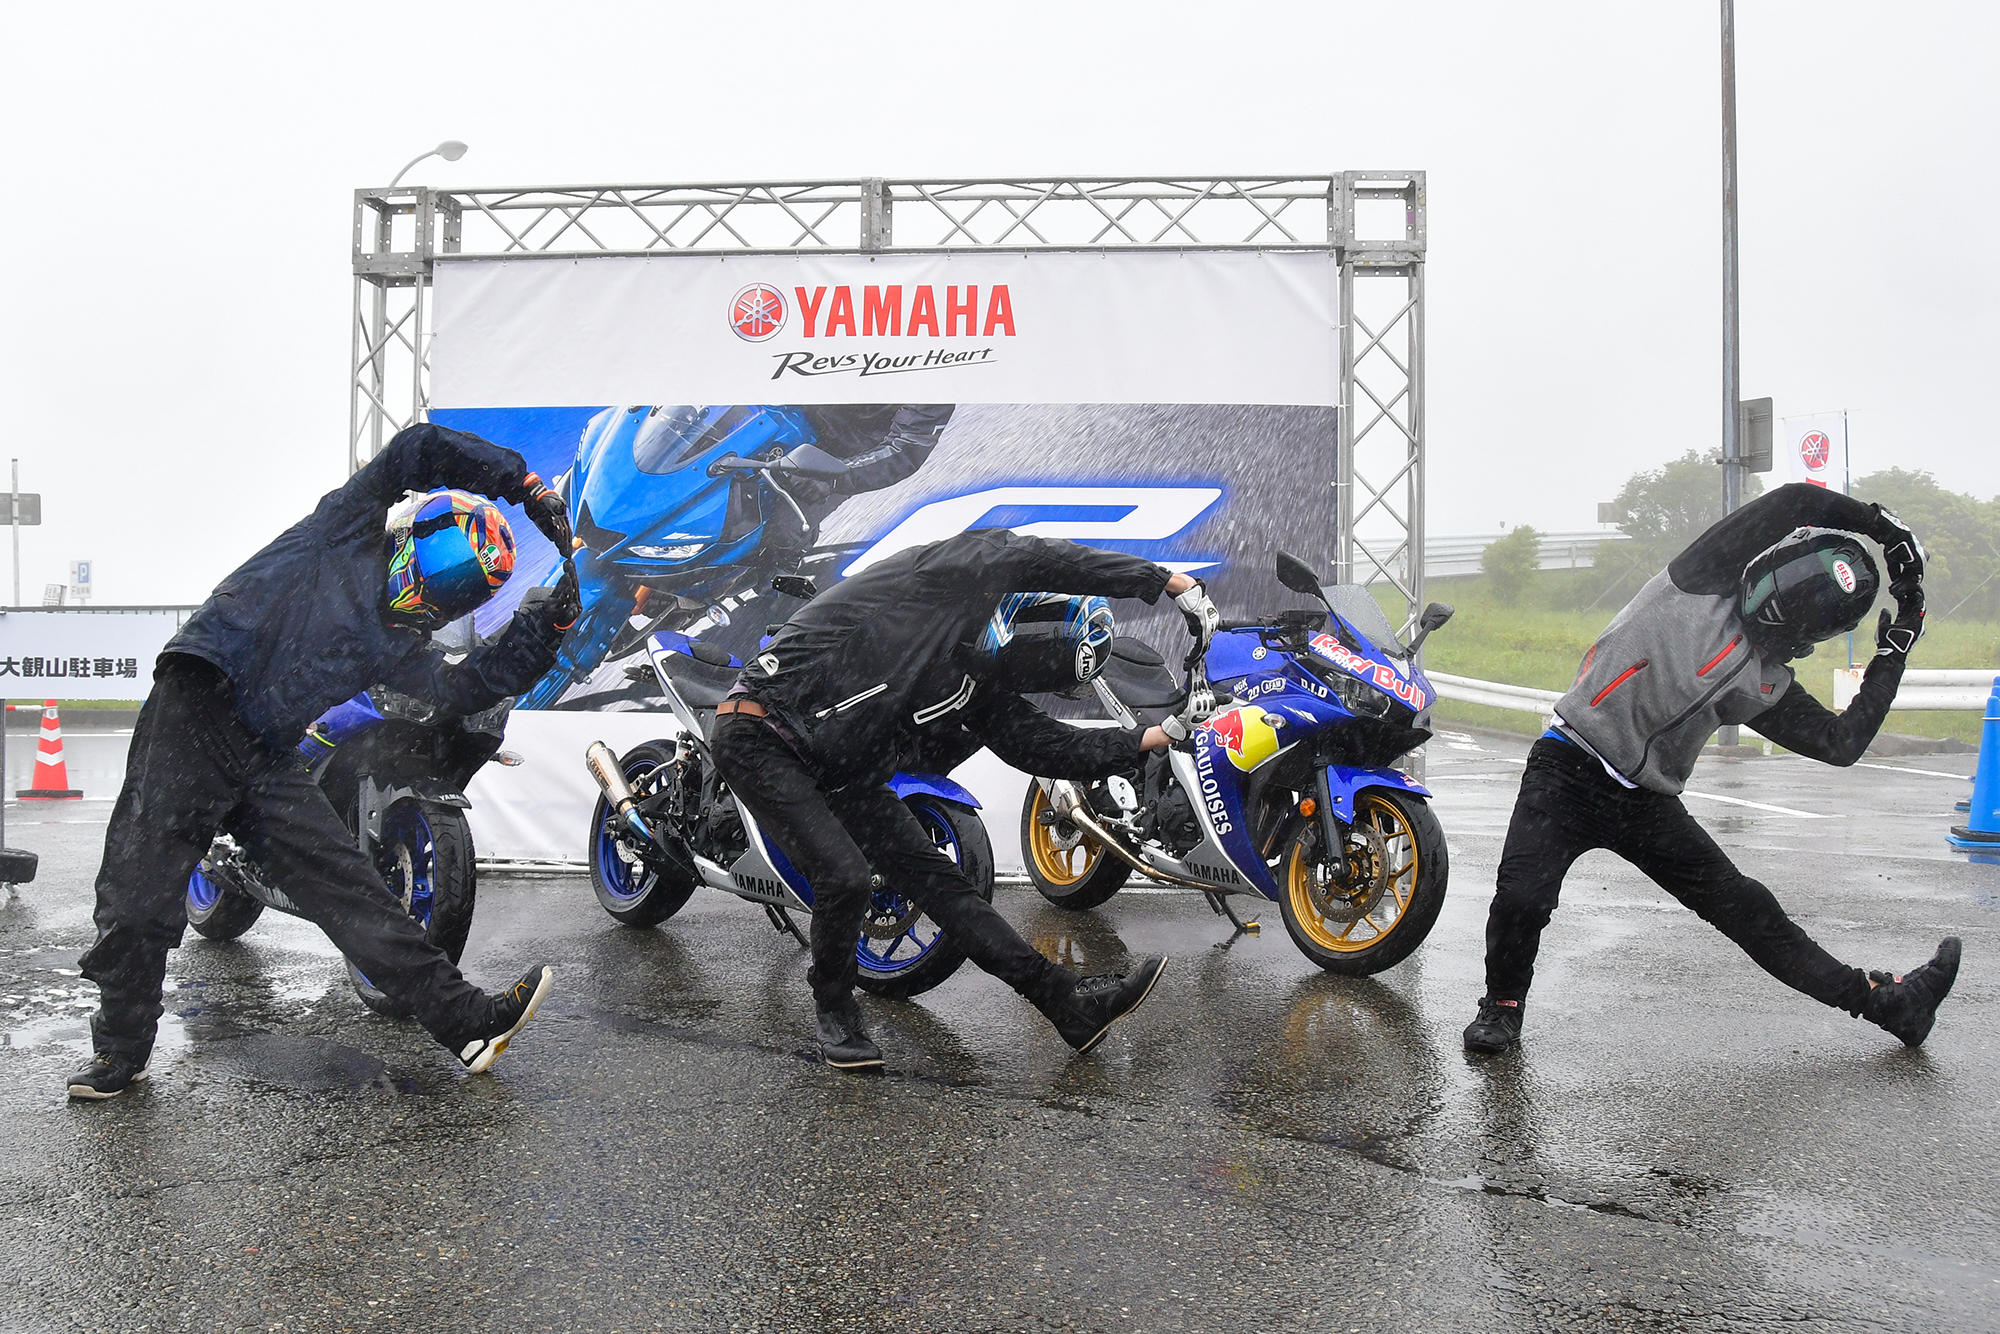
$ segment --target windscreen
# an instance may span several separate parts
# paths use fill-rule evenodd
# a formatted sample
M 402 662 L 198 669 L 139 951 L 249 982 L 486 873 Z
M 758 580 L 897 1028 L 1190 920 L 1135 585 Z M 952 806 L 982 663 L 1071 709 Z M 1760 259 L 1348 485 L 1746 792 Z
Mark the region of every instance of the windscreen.
M 708 442 L 703 410 L 696 406 L 663 406 L 654 408 L 635 436 L 633 446 L 635 464 L 643 472 L 654 474 L 669 474 L 699 453 Z
M 1358 585 L 1323 585 L 1321 591 L 1333 612 L 1377 646 L 1392 655 L 1400 655 L 1402 650 L 1398 637 L 1379 604 L 1365 587 Z

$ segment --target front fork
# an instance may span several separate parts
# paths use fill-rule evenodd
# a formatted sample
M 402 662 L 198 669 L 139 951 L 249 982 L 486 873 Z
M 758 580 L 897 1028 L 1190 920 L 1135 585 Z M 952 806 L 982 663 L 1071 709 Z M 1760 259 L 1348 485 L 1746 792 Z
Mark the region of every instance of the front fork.
M 1323 766 L 1314 768 L 1314 785 L 1315 817 L 1320 831 L 1326 864 L 1333 879 L 1343 883 L 1348 879 L 1349 873 L 1345 851 L 1348 828 L 1335 812 L 1327 770 Z

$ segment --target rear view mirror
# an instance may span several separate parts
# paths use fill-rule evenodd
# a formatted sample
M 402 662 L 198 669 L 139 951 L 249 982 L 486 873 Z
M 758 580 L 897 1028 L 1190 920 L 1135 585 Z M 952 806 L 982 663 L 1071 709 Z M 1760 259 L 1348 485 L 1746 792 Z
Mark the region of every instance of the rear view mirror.
M 1324 601 L 1318 577 L 1308 564 L 1287 552 L 1279 551 L 1276 557 L 1276 574 L 1281 584 L 1289 589 Z
M 1451 604 L 1432 602 L 1427 605 L 1419 621 L 1420 628 L 1427 632 L 1439 628 L 1451 619 L 1456 610 Z

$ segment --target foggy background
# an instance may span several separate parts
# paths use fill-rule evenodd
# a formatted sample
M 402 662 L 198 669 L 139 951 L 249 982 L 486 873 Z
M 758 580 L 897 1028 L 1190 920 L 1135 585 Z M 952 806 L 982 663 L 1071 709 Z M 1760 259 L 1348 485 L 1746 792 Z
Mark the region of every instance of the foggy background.
M 344 476 L 349 408 L 351 196 L 447 136 L 472 145 L 460 162 L 425 161 L 405 183 L 464 185 L 1419 169 L 1429 172 L 1428 367 L 1431 534 L 1582 529 L 1630 473 L 1720 441 L 1719 23 L 1715 4 L 1485 3 L 1011 6 L 574 4 L 501 3 L 400 5 L 389 23 L 353 6 L 10 6 L 0 71 L 10 190 L 0 224 L 9 260 L 0 379 L 24 489 L 44 494 L 46 526 L 22 531 L 22 595 L 30 603 L 78 557 L 95 561 L 97 602 L 191 602 Z M 1968 2 L 1907 6 L 1750 0 L 1738 12 L 1744 397 L 1774 396 L 1779 415 L 1849 408 L 1856 476 L 1896 463 L 1984 497 L 2000 489 L 1985 397 L 1997 346 L 1994 158 L 1998 9 Z

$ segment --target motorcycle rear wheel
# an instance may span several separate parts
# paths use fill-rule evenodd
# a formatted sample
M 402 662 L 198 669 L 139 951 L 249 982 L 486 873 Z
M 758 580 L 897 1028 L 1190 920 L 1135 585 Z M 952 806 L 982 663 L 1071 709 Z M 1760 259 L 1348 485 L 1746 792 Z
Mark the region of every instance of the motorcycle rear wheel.
M 889 884 L 876 891 L 864 919 L 862 935 L 857 945 L 857 987 L 874 996 L 904 1000 L 934 988 L 951 976 L 966 959 L 964 953 L 927 914 L 911 912 L 913 905 Z M 939 851 L 955 862 L 989 903 L 993 895 L 994 865 L 990 839 L 977 810 L 960 803 L 926 794 L 913 794 L 904 801 Z M 888 939 L 870 931 L 895 930 L 881 923 L 906 924 L 906 928 Z
M 462 954 L 470 930 L 476 898 L 476 869 L 472 836 L 464 811 L 446 804 L 407 798 L 384 812 L 382 837 L 376 851 L 376 861 L 389 891 L 424 928 L 427 939 L 456 963 Z M 346 963 L 349 980 L 361 1001 L 368 1009 L 391 1018 L 408 1018 L 410 1008 L 377 988 L 351 961 Z
M 638 861 L 629 861 L 619 855 L 621 844 L 628 845 L 634 835 L 612 827 L 610 804 L 601 794 L 593 808 L 588 856 L 593 887 L 600 906 L 621 925 L 648 929 L 670 918 L 687 903 L 697 885 L 696 879 Z M 654 772 L 675 760 L 675 748 L 666 742 L 650 742 L 639 745 L 619 760 L 626 781 L 639 789 Z
M 1031 781 L 1025 794 L 1020 821 L 1020 837 L 1024 867 L 1032 883 L 1050 904 L 1073 911 L 1087 911 L 1107 901 L 1129 880 L 1132 868 L 1106 852 L 1101 844 L 1072 826 L 1063 825 L 1076 839 L 1067 848 L 1068 835 L 1059 834 L 1057 825 L 1042 822 L 1045 814 L 1051 810 L 1048 795 L 1039 782 Z
M 212 850 L 210 858 L 204 858 L 190 874 L 185 897 L 187 919 L 193 930 L 206 939 L 220 941 L 234 940 L 242 935 L 258 920 L 265 906 L 242 888 L 233 869 Z
M 1427 803 L 1411 795 L 1373 787 L 1356 795 L 1354 831 L 1347 846 L 1351 876 L 1347 885 L 1333 883 L 1320 857 L 1320 833 L 1317 821 L 1301 820 L 1283 846 L 1278 867 L 1281 913 L 1288 932 L 1306 957 L 1328 972 L 1356 976 L 1381 972 L 1408 957 L 1431 931 L 1444 903 L 1448 878 L 1448 858 L 1441 826 Z

